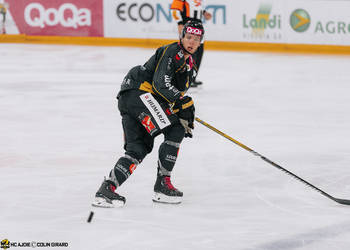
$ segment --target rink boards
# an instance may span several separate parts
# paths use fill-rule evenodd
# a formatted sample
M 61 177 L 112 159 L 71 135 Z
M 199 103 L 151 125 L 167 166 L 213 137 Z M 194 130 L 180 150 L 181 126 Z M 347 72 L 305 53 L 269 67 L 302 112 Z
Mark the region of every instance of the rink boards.
M 8 6 L 6 16 L 5 26 L 6 34 L 22 36 L 15 37 L 4 35 L 0 36 L 0 42 L 38 42 L 101 45 L 108 45 L 154 47 L 177 39 L 177 26 L 169 7 L 172 1 L 148 0 L 119 1 L 109 0 L 56 0 L 52 1 L 38 0 L 6 0 Z M 305 0 L 295 1 L 261 0 L 239 1 L 222 0 L 218 1 L 209 0 L 204 2 L 205 9 L 212 14 L 212 19 L 205 22 L 206 35 L 206 47 L 210 49 L 233 50 L 251 50 L 304 52 L 350 53 L 350 1 L 309 1 Z

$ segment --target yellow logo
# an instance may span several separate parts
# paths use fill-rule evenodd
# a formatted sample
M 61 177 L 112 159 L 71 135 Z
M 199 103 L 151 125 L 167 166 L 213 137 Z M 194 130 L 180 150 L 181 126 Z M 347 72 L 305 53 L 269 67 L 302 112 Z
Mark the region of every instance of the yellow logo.
M 0 248 L 5 249 L 5 250 L 9 248 L 10 248 L 10 243 L 8 239 L 5 239 L 1 241 L 1 243 Z

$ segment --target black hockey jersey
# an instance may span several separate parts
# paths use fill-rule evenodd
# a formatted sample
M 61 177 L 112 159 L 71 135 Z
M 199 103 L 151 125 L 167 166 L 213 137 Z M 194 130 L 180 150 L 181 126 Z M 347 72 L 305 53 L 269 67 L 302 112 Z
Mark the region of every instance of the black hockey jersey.
M 185 62 L 184 53 L 178 42 L 176 42 L 171 44 L 163 46 L 157 49 L 154 55 L 143 65 L 136 66 L 131 69 L 125 77 L 122 83 L 120 92 L 119 92 L 118 96 L 122 94 L 125 91 L 133 89 L 137 89 L 151 93 L 159 99 L 168 103 L 174 103 L 178 98 L 186 93 L 195 77 L 197 73 L 197 68 L 191 55 Z

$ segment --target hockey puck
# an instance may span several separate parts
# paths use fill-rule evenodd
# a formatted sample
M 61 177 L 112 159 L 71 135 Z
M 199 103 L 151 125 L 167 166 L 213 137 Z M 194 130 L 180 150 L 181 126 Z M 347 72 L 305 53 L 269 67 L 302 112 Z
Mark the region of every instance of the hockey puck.
M 91 211 L 87 220 L 88 223 L 90 223 L 93 217 L 94 213 L 95 212 Z

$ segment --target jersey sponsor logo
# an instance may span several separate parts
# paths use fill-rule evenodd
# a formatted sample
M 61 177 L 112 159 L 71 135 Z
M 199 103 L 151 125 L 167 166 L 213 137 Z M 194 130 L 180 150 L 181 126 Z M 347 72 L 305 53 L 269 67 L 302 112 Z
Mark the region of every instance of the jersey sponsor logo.
M 140 97 L 142 101 L 146 107 L 150 112 L 160 129 L 162 129 L 170 125 L 171 124 L 168 118 L 162 109 L 160 105 L 150 93 L 146 93 L 140 96 Z
M 128 78 L 124 78 L 122 84 L 123 85 L 130 85 L 131 80 Z
M 167 70 L 171 70 L 172 60 L 172 59 L 173 58 L 169 57 L 167 66 Z
M 165 83 L 171 83 L 172 77 L 171 77 L 167 75 L 164 76 Z
M 183 50 L 181 50 L 176 54 L 180 57 L 178 58 L 182 58 L 184 55 Z
M 129 170 L 131 174 L 134 172 L 137 166 L 138 165 L 132 164 L 129 166 Z
M 70 3 L 66 3 L 61 5 L 58 9 L 52 8 L 45 9 L 43 5 L 39 3 L 31 3 L 25 8 L 24 13 L 24 17 L 26 22 L 29 26 L 36 27 L 44 28 L 47 26 L 55 26 L 59 24 L 65 27 L 71 27 L 76 29 L 80 26 L 91 26 L 91 10 L 84 8 L 78 9 L 74 4 Z
M 171 108 L 169 106 L 169 108 L 165 110 L 166 114 L 169 116 L 173 114 L 173 112 Z
M 121 173 L 127 178 L 131 175 L 130 169 L 129 169 L 121 164 L 116 164 L 115 169 L 119 171 Z
M 148 133 L 152 135 L 154 131 L 156 128 L 152 121 L 150 116 L 145 116 L 141 122 L 142 124 L 146 129 Z
M 178 90 L 171 84 L 172 78 L 171 76 L 165 75 L 164 74 L 164 78 L 165 86 L 176 95 L 179 93 L 179 90 Z
M 183 58 L 184 54 L 182 50 L 180 50 L 176 55 L 176 57 L 175 57 L 178 62 L 179 60 L 180 62 L 181 58 Z
M 172 162 L 176 162 L 177 156 L 170 155 L 166 155 L 165 161 L 166 160 Z
M 166 82 L 165 80 L 165 85 L 168 89 L 174 93 L 174 95 L 177 95 L 181 92 L 173 86 L 170 82 Z
M 186 32 L 187 33 L 201 36 L 202 34 L 202 30 L 197 28 L 189 27 L 187 27 Z

